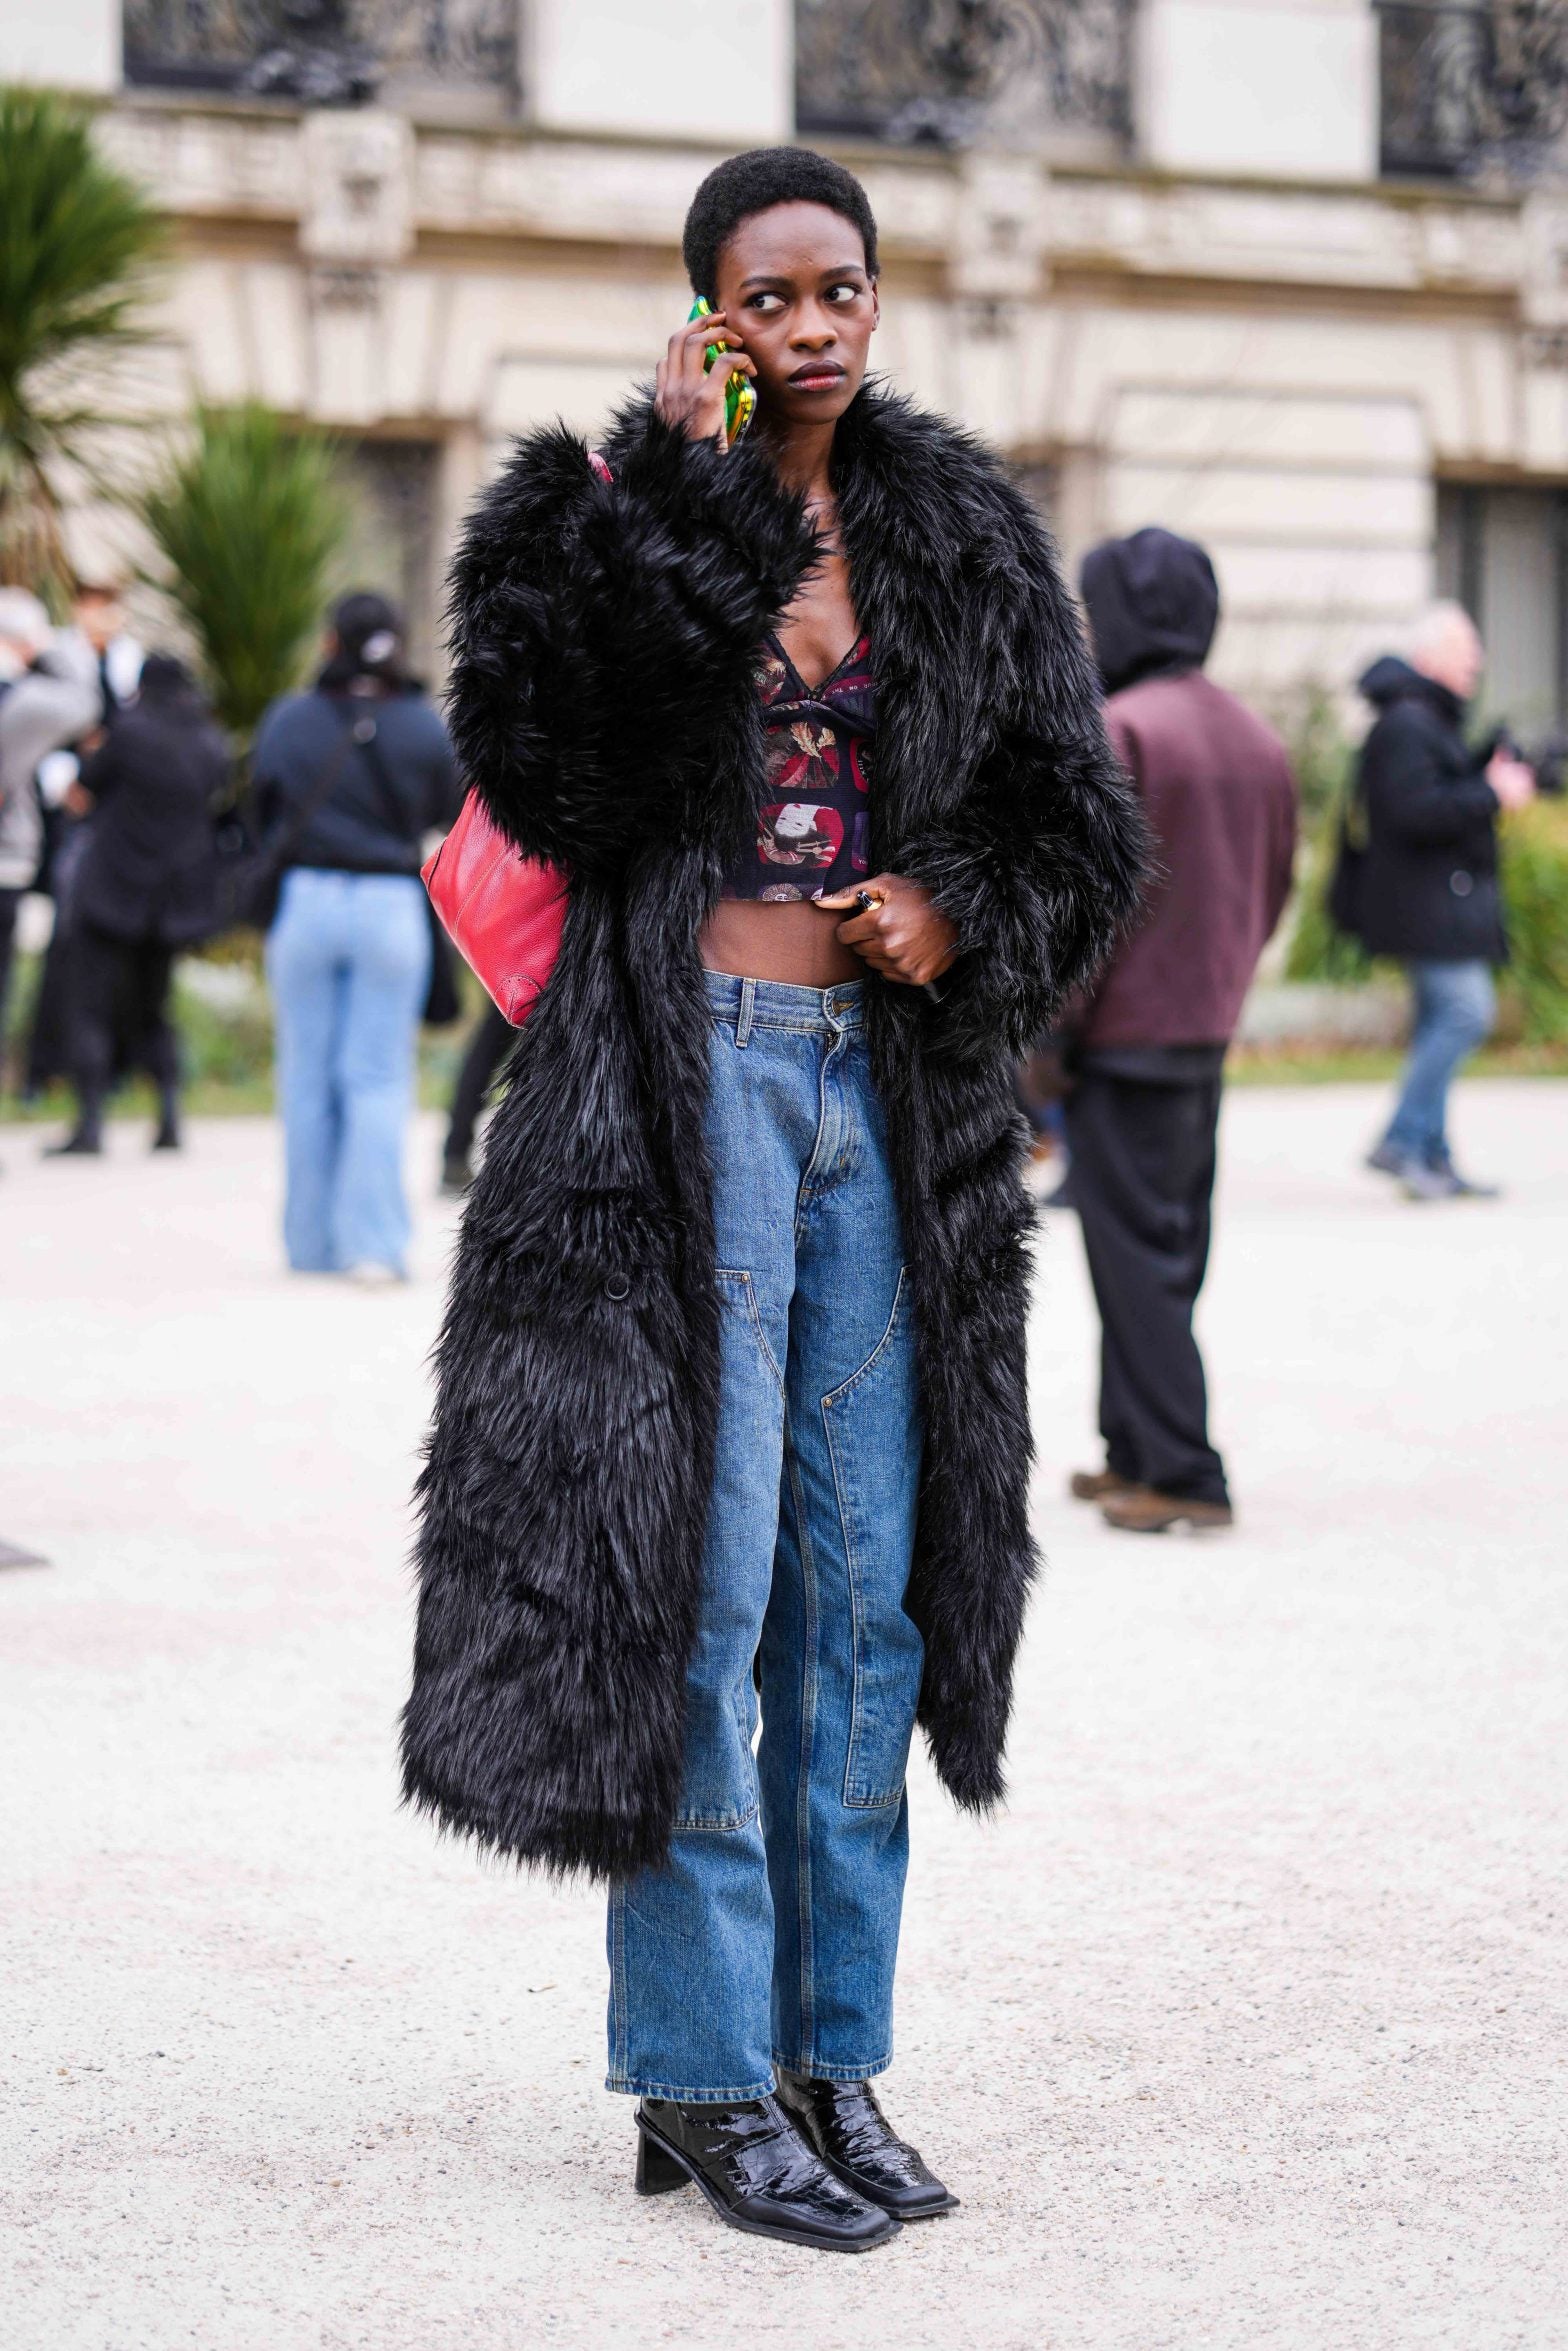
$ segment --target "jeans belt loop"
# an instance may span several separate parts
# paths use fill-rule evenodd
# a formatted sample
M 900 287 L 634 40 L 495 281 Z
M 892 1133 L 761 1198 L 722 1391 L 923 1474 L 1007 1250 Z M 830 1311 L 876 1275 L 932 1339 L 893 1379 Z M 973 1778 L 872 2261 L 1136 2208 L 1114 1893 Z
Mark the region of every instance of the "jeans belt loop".
M 743 1050 L 748 1044 L 754 1016 L 755 982 L 752 978 L 746 977 L 742 979 L 740 1006 L 736 1030 L 736 1046 Z

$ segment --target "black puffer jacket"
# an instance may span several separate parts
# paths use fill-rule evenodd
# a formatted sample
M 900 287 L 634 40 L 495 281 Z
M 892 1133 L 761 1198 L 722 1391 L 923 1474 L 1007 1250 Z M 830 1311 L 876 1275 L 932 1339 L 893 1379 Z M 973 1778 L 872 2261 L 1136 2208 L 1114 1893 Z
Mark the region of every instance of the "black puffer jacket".
M 1357 790 L 1368 842 L 1356 896 L 1357 928 L 1368 951 L 1407 959 L 1503 961 L 1507 954 L 1498 878 L 1495 824 L 1499 803 L 1485 779 L 1483 759 L 1467 745 L 1462 730 L 1464 706 L 1454 693 L 1391 655 L 1373 664 L 1358 684 L 1380 713 L 1361 751 Z

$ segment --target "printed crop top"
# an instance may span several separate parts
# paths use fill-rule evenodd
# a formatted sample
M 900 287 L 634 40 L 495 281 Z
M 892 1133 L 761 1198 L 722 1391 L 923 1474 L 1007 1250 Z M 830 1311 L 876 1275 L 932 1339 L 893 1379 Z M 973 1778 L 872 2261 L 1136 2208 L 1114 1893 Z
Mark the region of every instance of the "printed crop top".
M 868 637 L 862 636 L 821 684 L 808 688 L 775 636 L 769 635 L 756 673 L 766 734 L 764 789 L 754 837 L 726 875 L 722 896 L 771 902 L 815 899 L 853 886 L 869 872 L 869 797 L 876 703 Z

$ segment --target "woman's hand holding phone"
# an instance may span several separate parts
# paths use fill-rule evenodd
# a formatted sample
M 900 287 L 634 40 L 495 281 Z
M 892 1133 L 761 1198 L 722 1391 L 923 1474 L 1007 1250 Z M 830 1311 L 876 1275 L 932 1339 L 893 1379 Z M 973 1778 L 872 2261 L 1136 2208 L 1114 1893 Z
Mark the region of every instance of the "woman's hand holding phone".
M 756 368 L 721 311 L 715 311 L 682 326 L 671 335 L 665 356 L 659 361 L 656 376 L 655 410 L 664 422 L 683 431 L 691 440 L 714 440 L 721 450 L 727 450 L 726 384 L 730 373 L 738 371 L 753 379 Z M 705 356 L 710 344 L 724 349 L 727 365 L 706 369 Z
M 905 985 L 929 986 L 950 966 L 960 946 L 957 928 L 938 908 L 925 886 L 901 876 L 883 873 L 857 886 L 821 898 L 816 903 L 826 911 L 853 910 L 838 926 L 837 937 L 882 976 Z

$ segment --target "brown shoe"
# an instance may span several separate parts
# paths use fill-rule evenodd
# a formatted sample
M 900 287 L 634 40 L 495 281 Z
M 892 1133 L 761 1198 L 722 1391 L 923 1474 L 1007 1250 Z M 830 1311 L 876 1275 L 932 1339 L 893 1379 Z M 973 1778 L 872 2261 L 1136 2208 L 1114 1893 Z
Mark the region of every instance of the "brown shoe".
M 1136 1490 L 1133 1482 L 1108 1469 L 1096 1472 L 1078 1471 L 1071 1474 L 1068 1491 L 1073 1499 L 1088 1502 L 1102 1502 L 1108 1497 Z
M 1124 1531 L 1160 1534 L 1182 1524 L 1194 1532 L 1230 1528 L 1234 1517 L 1232 1506 L 1170 1495 L 1146 1486 L 1127 1487 L 1102 1502 L 1102 1515 L 1108 1524 Z

